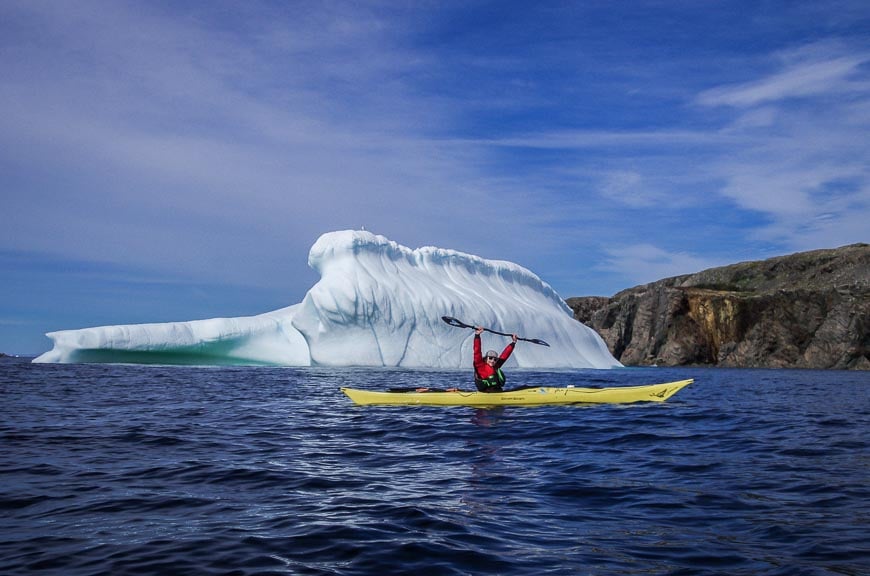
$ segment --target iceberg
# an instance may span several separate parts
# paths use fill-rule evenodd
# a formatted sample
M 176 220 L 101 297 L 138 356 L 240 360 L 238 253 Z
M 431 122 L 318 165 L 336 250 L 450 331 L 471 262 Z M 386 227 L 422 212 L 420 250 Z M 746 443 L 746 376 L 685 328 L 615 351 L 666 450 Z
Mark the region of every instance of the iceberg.
M 430 368 L 467 368 L 471 365 L 473 330 L 452 327 L 440 319 L 446 315 L 495 330 L 547 340 L 550 348 L 520 341 L 506 366 L 525 368 L 611 368 L 620 366 L 598 334 L 573 318 L 571 310 L 555 290 L 530 271 L 512 262 L 490 260 L 454 250 L 431 247 L 411 249 L 367 231 L 348 230 L 323 234 L 311 248 L 307 262 L 321 277 L 299 304 L 249 317 L 96 327 L 47 333 L 54 346 L 33 362 L 114 362 L 216 365 L 351 366 Z M 510 339 L 484 332 L 483 347 L 501 350 Z

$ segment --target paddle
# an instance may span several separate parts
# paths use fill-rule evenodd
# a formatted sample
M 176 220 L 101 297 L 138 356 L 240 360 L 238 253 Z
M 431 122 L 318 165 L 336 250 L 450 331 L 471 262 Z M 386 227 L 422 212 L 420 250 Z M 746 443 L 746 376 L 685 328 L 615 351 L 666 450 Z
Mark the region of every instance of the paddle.
M 448 324 L 455 327 L 476 329 L 476 327 L 465 323 L 455 318 L 447 316 L 442 316 L 443 321 Z M 519 338 L 516 339 L 528 342 L 549 347 L 550 345 L 546 342 L 542 340 L 517 337 Z M 503 336 L 513 336 L 509 334 L 492 330 L 484 327 L 484 331 Z

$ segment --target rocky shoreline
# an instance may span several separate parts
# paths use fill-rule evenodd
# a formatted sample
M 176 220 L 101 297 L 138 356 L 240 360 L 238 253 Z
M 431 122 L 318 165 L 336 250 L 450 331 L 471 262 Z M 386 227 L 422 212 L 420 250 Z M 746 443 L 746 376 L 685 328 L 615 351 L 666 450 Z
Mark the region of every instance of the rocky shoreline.
M 727 367 L 801 368 L 870 370 L 870 244 L 855 244 L 835 249 L 809 251 L 760 261 L 741 263 L 670 278 L 624 290 L 611 297 L 574 297 L 566 300 L 577 319 L 600 333 L 613 355 L 625 365 L 644 366 L 713 365 Z

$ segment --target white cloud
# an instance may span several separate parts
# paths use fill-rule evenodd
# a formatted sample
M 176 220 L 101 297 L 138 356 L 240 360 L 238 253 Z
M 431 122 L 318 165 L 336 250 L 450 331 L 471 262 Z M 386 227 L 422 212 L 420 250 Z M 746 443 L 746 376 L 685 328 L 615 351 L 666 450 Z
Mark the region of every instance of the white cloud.
M 777 54 L 782 68 L 766 77 L 734 86 L 722 86 L 702 92 L 698 97 L 698 103 L 705 106 L 722 106 L 749 107 L 772 102 L 798 98 L 805 98 L 833 93 L 864 92 L 868 87 L 860 69 L 870 58 L 867 53 L 852 53 L 827 43 L 818 43 Z
M 776 54 L 778 69 L 754 81 L 735 86 L 723 86 L 702 93 L 696 101 L 706 106 L 736 107 L 738 114 L 724 130 L 740 141 L 740 146 L 720 155 L 711 166 L 712 172 L 725 183 L 719 191 L 742 209 L 763 215 L 767 221 L 749 232 L 750 237 L 796 250 L 836 246 L 867 238 L 866 223 L 863 230 L 855 222 L 870 222 L 870 141 L 866 138 L 870 125 L 870 83 L 866 77 L 870 53 L 830 42 L 812 44 Z
M 166 266 L 222 279 L 273 281 L 275 260 L 264 256 L 264 251 L 292 250 L 302 256 L 322 231 L 367 226 L 411 245 L 437 230 L 471 230 L 472 213 L 451 210 L 462 194 L 455 183 L 476 180 L 475 150 L 427 139 L 427 128 L 452 123 L 451 112 L 409 89 L 402 77 L 421 65 L 418 54 L 404 50 L 383 30 L 387 24 L 351 4 L 307 10 L 295 5 L 235 9 L 230 30 L 195 15 L 161 13 L 159 6 L 81 1 L 72 6 L 33 2 L 5 4 L 0 13 L 20 37 L 5 36 L 12 48 L 0 53 L 5 78 L 0 87 L 0 140 L 6 162 L 14 163 L 27 179 L 43 178 L 37 187 L 4 190 L 5 209 L 15 216 L 0 233 L 4 249 L 60 252 L 74 257 Z M 271 18 L 263 10 L 294 10 L 292 17 Z M 248 27 L 256 34 L 238 34 Z M 433 219 L 449 212 L 452 218 Z
M 864 71 L 867 55 L 830 42 L 781 53 L 764 61 L 773 70 L 752 80 L 687 95 L 687 84 L 660 73 L 685 65 L 667 56 L 647 71 L 626 60 L 617 68 L 595 69 L 592 53 L 576 57 L 570 46 L 484 52 L 428 21 L 442 12 L 352 3 L 228 3 L 215 10 L 188 5 L 82 1 L 71 4 L 13 0 L 0 4 L 2 82 L 0 86 L 0 147 L 16 181 L 3 190 L 8 221 L 0 229 L 0 249 L 50 252 L 76 258 L 188 271 L 207 280 L 276 283 L 276 270 L 302 266 L 309 246 L 324 231 L 362 226 L 410 246 L 433 244 L 520 262 L 547 277 L 577 263 L 576 253 L 602 243 L 636 246 L 648 240 L 647 253 L 622 262 L 655 278 L 706 263 L 687 254 L 650 253 L 652 245 L 679 246 L 673 238 L 727 204 L 763 217 L 764 223 L 740 234 L 792 247 L 810 237 L 820 242 L 848 237 L 867 216 L 867 128 L 870 115 Z M 626 105 L 600 101 L 627 86 L 643 86 Z M 699 239 L 691 250 L 716 254 L 717 247 Z M 834 199 L 828 192 L 847 176 L 849 182 Z M 681 97 L 695 106 L 674 108 Z
M 657 129 L 655 130 L 567 130 L 545 131 L 504 138 L 474 141 L 473 143 L 507 147 L 547 149 L 587 149 L 620 148 L 654 149 L 664 146 L 700 146 L 724 144 L 733 140 L 730 134 L 700 130 Z
M 626 278 L 637 284 L 643 284 L 669 277 L 692 273 L 724 264 L 717 260 L 699 257 L 686 252 L 670 252 L 651 244 L 643 243 L 639 244 L 612 247 L 606 249 L 606 259 L 599 268 L 606 271 L 618 272 Z

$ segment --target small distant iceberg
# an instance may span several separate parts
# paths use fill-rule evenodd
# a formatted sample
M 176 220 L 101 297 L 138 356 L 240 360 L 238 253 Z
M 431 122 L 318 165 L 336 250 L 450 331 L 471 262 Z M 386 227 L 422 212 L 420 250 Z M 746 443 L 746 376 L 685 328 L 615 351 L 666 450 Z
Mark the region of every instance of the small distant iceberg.
M 107 326 L 47 333 L 54 347 L 33 361 L 44 363 L 111 362 L 207 365 L 363 366 L 431 368 L 466 368 L 470 366 L 473 331 L 451 327 L 440 320 L 444 314 L 470 323 L 548 341 L 550 348 L 521 342 L 507 365 L 525 368 L 611 368 L 620 366 L 598 334 L 573 318 L 570 308 L 552 288 L 527 269 L 509 262 L 489 260 L 457 251 L 432 247 L 411 249 L 366 231 L 340 231 L 323 234 L 310 249 L 308 263 L 322 277 L 298 304 L 256 316 L 161 323 Z M 502 349 L 508 339 L 484 333 L 484 347 Z

